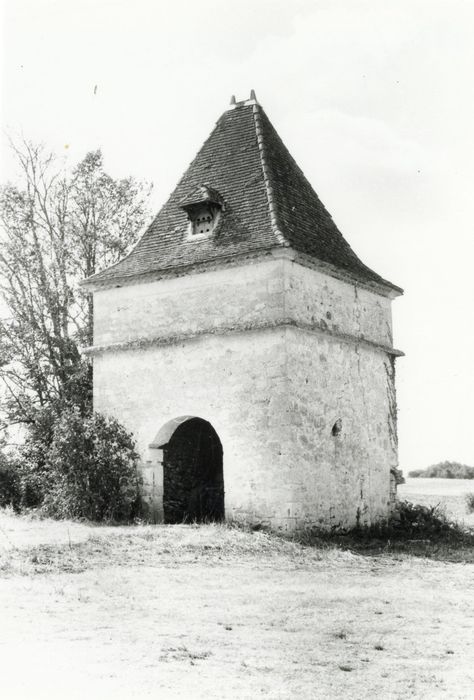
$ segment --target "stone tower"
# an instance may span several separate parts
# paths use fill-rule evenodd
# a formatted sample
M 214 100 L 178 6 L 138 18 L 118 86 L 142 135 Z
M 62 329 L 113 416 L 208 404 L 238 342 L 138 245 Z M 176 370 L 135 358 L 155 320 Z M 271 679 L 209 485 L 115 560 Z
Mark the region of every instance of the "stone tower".
M 84 285 L 94 293 L 94 346 L 86 350 L 94 359 L 94 409 L 117 417 L 135 436 L 142 459 L 145 493 L 153 520 L 169 522 L 227 518 L 290 530 L 313 526 L 345 528 L 386 519 L 393 497 L 397 450 L 394 360 L 399 353 L 392 347 L 391 300 L 403 291 L 360 262 L 281 140 L 252 92 L 250 100 L 230 103 L 170 197 L 132 252 L 117 264 L 89 278 Z

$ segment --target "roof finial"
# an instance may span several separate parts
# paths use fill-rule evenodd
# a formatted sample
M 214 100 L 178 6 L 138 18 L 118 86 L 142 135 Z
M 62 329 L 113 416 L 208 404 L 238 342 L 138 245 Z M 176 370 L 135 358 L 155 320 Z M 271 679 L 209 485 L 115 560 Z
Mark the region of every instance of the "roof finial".
M 230 105 L 234 105 L 236 104 L 236 100 L 235 95 L 232 95 L 230 101 Z
M 251 89 L 250 94 L 250 100 L 255 100 L 256 102 L 256 97 L 255 90 L 253 89 Z

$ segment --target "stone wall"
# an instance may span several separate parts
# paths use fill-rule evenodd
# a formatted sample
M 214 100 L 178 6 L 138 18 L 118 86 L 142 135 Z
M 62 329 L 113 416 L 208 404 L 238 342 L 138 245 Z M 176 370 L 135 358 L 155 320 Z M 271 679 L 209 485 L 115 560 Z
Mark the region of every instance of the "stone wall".
M 325 525 L 337 528 L 347 528 L 357 524 L 368 525 L 387 516 L 390 497 L 390 468 L 397 463 L 396 443 L 392 440 L 389 390 L 391 389 L 390 362 L 386 354 L 379 350 L 338 340 L 326 335 L 288 329 L 287 337 L 288 375 L 290 379 L 288 425 L 291 431 L 289 443 L 293 465 L 293 491 L 294 503 L 291 514 L 297 526 Z
M 149 460 L 153 462 L 156 448 L 149 448 L 155 441 L 160 428 L 169 421 L 180 416 L 194 416 L 209 421 L 218 434 L 223 447 L 225 502 L 226 515 L 251 519 L 262 517 L 269 518 L 286 508 L 287 488 L 285 473 L 281 468 L 281 453 L 278 416 L 285 413 L 287 396 L 285 370 L 285 330 L 268 330 L 255 333 L 247 332 L 225 336 L 211 336 L 176 345 L 106 353 L 96 356 L 94 366 L 94 405 L 97 410 L 113 414 L 134 432 L 144 464 Z M 152 465 L 146 469 L 153 471 Z
M 97 291 L 94 295 L 94 345 L 118 343 L 138 338 L 150 338 L 162 335 L 179 335 L 214 330 L 223 325 L 228 327 L 251 325 L 264 320 L 270 322 L 282 317 L 284 310 L 284 290 L 283 261 L 270 258 L 269 260 L 235 268 L 222 269 L 152 282 Z
M 329 276 L 320 271 L 307 268 L 292 261 L 290 257 L 276 258 L 270 256 L 264 260 L 250 262 L 245 265 L 110 289 L 98 290 L 94 295 L 94 344 L 98 346 L 121 343 L 138 339 L 150 339 L 163 336 L 179 336 L 207 331 L 213 332 L 222 327 L 243 329 L 262 324 L 271 325 L 289 319 L 304 325 L 312 325 L 336 334 L 351 335 L 391 347 L 392 335 L 390 299 L 356 285 Z
M 315 325 L 336 334 L 350 335 L 360 338 L 364 338 L 388 347 L 392 345 L 391 300 L 357 285 L 333 278 L 317 270 L 309 269 L 287 260 L 284 264 L 285 286 L 285 311 L 288 316 L 304 324 Z
M 310 525 L 343 527 L 372 522 L 387 515 L 390 496 L 390 468 L 396 465 L 396 449 L 390 415 L 393 392 L 390 357 L 380 346 L 391 346 L 390 300 L 284 259 L 267 259 L 253 264 L 95 293 L 95 343 L 102 348 L 94 356 L 94 400 L 96 409 L 116 416 L 136 435 L 150 495 L 154 497 L 156 518 L 161 518 L 160 456 L 155 440 L 161 427 L 180 416 L 194 416 L 209 421 L 217 432 L 224 448 L 225 517 L 268 524 L 275 528 L 292 529 Z M 333 436 L 332 427 L 339 418 L 343 427 L 339 435 Z M 139 339 L 149 339 L 142 347 L 132 344 Z M 102 347 L 108 343 L 115 345 L 107 350 Z M 116 346 L 131 341 L 131 346 Z

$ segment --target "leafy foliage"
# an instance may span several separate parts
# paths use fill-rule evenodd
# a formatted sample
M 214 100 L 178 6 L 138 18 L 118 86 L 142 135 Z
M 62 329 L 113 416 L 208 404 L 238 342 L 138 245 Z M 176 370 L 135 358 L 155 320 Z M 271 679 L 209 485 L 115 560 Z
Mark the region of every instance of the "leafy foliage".
M 21 487 L 18 466 L 14 457 L 0 450 L 0 507 L 10 506 L 18 511 L 21 499 Z
M 392 537 L 403 538 L 435 538 L 448 535 L 455 536 L 462 533 L 462 528 L 455 522 L 449 519 L 443 509 L 438 506 L 427 506 L 407 501 L 400 501 L 397 506 L 388 526 L 388 530 Z
M 27 428 L 16 458 L 6 454 L 0 444 L 0 503 L 13 503 L 17 508 L 42 506 L 59 517 L 88 517 L 98 519 L 129 519 L 137 493 L 136 456 L 131 438 L 118 423 L 92 413 L 92 367 L 81 355 L 80 346 L 92 344 L 93 298 L 80 287 L 81 280 L 118 261 L 136 241 L 148 215 L 146 204 L 149 188 L 131 178 L 115 180 L 105 172 L 100 151 L 90 152 L 71 172 L 42 147 L 26 142 L 12 146 L 17 158 L 20 176 L 18 183 L 2 185 L 0 192 L 0 428 L 20 423 Z
M 36 408 L 32 412 L 32 420 L 27 430 L 24 443 L 19 447 L 17 461 L 21 487 L 21 507 L 40 507 L 48 491 L 52 484 L 52 480 L 48 457 L 56 426 L 60 420 L 63 407 L 59 402 L 52 402 L 51 404 Z
M 62 170 L 57 160 L 40 146 L 25 142 L 20 147 L 14 146 L 21 175 L 21 185 L 7 184 L 0 189 L 0 292 L 7 310 L 0 322 L 0 380 L 6 395 L 3 406 L 7 423 L 34 423 L 38 408 L 60 402 L 79 406 L 82 411 L 90 410 L 92 377 L 91 369 L 80 353 L 80 346 L 92 343 L 92 298 L 79 287 L 80 280 L 114 263 L 126 253 L 135 242 L 147 218 L 146 200 L 148 193 L 143 185 L 130 178 L 115 180 L 104 172 L 101 151 L 89 152 L 71 173 Z
M 474 467 L 469 466 L 456 462 L 444 461 L 430 466 L 425 469 L 418 469 L 409 472 L 408 476 L 412 478 L 439 478 L 462 479 L 474 479 Z
M 50 515 L 63 518 L 84 518 L 96 521 L 108 520 L 117 521 L 127 521 L 137 515 L 139 479 L 137 468 L 138 455 L 132 438 L 116 420 L 97 413 L 84 418 L 76 407 L 63 412 L 55 426 L 51 447 L 44 467 L 50 484 L 46 491 L 43 510 Z

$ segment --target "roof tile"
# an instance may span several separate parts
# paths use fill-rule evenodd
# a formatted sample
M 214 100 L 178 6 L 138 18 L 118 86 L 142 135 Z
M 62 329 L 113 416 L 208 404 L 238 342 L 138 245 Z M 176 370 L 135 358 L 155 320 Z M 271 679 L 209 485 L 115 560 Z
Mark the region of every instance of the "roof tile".
M 381 284 L 399 292 L 399 288 L 385 280 L 361 262 L 344 238 L 308 181 L 286 148 L 260 105 L 239 103 L 236 107 L 225 112 L 183 176 L 168 200 L 130 254 L 113 266 L 88 278 L 87 284 L 118 284 L 136 276 L 156 272 L 179 272 L 180 268 L 193 266 L 278 247 L 289 247 L 312 258 L 328 264 L 363 282 Z M 225 203 L 220 223 L 213 237 L 189 241 L 188 218 L 182 207 L 203 186 L 221 195 Z

